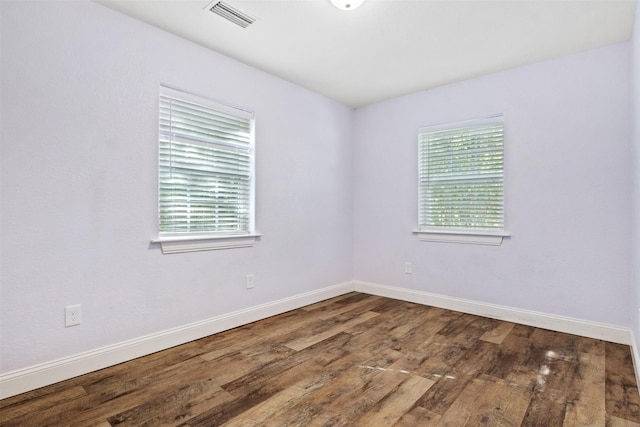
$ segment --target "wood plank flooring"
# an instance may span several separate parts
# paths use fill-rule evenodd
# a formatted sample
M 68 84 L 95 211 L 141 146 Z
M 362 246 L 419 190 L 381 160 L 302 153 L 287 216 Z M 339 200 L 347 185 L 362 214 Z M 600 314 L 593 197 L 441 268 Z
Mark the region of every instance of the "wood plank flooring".
M 436 308 L 358 293 L 351 293 L 83 376 L 0 401 L 0 426 L 13 426 L 279 426 L 522 426 L 559 427 L 582 426 L 640 427 L 640 399 L 628 346 L 610 343 Z

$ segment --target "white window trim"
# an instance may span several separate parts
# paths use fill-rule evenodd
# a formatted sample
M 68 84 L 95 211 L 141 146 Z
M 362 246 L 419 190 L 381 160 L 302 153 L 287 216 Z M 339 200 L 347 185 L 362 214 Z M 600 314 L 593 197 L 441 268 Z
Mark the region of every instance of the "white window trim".
M 253 247 L 256 241 L 263 235 L 255 231 L 255 163 L 252 169 L 252 175 L 250 183 L 250 189 L 252 201 L 252 209 L 249 226 L 249 233 L 241 234 L 203 234 L 159 233 L 157 238 L 151 240 L 151 244 L 159 244 L 163 254 L 168 254 L 201 251 Z M 160 84 L 160 93 L 165 95 L 172 96 L 196 103 L 200 103 L 204 99 L 208 100 L 215 104 L 218 110 L 248 118 L 254 119 L 256 114 L 252 111 L 195 94 L 185 90 L 167 85 Z M 253 119 L 251 133 L 255 136 L 255 122 Z
M 454 243 L 500 246 L 505 238 L 509 238 L 512 235 L 504 229 L 496 230 L 472 229 L 451 229 L 443 228 L 437 229 L 427 228 L 413 230 L 412 233 L 417 235 L 420 242 L 431 242 Z M 495 114 L 484 117 L 453 123 L 422 127 L 418 131 L 419 133 L 427 130 L 434 131 L 450 129 L 453 125 L 462 124 L 469 125 L 480 124 L 492 119 L 504 121 L 504 114 Z M 505 213 L 507 207 L 503 206 L 503 216 Z M 503 145 L 503 153 L 505 149 Z
M 446 230 L 414 230 L 413 233 L 417 235 L 418 239 L 423 242 L 433 242 L 456 243 L 487 245 L 497 246 L 501 245 L 505 237 L 510 237 L 510 233 L 505 231 L 493 232 L 477 230 Z
M 168 254 L 201 251 L 238 248 L 247 247 L 253 247 L 256 240 L 259 240 L 262 234 L 248 234 L 244 235 L 213 236 L 211 235 L 160 237 L 150 241 L 154 244 L 160 244 L 163 254 Z

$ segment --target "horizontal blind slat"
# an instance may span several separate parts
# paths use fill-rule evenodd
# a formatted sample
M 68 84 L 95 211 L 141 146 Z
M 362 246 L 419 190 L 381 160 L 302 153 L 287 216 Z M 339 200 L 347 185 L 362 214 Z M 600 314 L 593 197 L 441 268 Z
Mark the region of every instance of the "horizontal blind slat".
M 501 229 L 504 223 L 503 176 L 503 143 L 504 135 L 502 117 L 487 118 L 486 123 L 481 119 L 475 120 L 473 126 L 453 124 L 449 127 L 440 126 L 432 131 L 428 128 L 421 129 L 418 136 L 419 148 L 418 156 L 419 176 L 419 227 L 478 229 Z
M 159 201 L 160 231 L 166 233 L 181 232 L 248 232 L 251 219 L 253 159 L 252 150 L 253 127 L 252 119 L 242 116 L 235 116 L 227 112 L 174 97 L 160 95 Z

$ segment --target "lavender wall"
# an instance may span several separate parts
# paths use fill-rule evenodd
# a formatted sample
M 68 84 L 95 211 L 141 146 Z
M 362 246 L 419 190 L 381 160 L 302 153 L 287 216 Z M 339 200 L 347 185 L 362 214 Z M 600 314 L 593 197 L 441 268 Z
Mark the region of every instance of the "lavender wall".
M 631 53 L 633 60 L 632 68 L 634 104 L 632 109 L 634 130 L 633 141 L 633 199 L 634 203 L 633 216 L 633 248 L 635 280 L 635 298 L 632 298 L 633 303 L 631 308 L 633 315 L 632 327 L 635 337 L 636 345 L 640 345 L 640 4 L 636 4 L 635 23 L 633 36 L 631 42 Z M 636 347 L 636 352 L 640 351 Z M 635 362 L 640 363 L 640 359 Z
M 352 280 L 352 109 L 91 2 L 1 2 L 1 135 L 1 335 L 0 372 L 6 372 L 241 309 Z M 158 86 L 162 82 L 255 110 L 257 123 L 257 229 L 265 235 L 253 248 L 166 255 L 149 242 L 157 233 L 157 140 Z M 79 327 L 63 328 L 63 306 L 82 303 L 83 321 Z M 245 290 L 245 275 L 255 274 L 255 290 Z
M 630 154 L 631 132 L 631 87 L 629 42 L 454 84 L 368 106 L 356 112 L 354 191 L 355 277 L 359 280 L 484 302 L 624 326 L 629 326 L 631 319 L 629 301 L 632 291 L 631 246 L 631 169 Z M 506 227 L 513 235 L 499 247 L 445 243 L 419 242 L 411 232 L 417 225 L 417 129 L 422 126 L 452 122 L 504 112 L 505 124 Z M 404 274 L 404 261 L 413 262 L 413 275 Z

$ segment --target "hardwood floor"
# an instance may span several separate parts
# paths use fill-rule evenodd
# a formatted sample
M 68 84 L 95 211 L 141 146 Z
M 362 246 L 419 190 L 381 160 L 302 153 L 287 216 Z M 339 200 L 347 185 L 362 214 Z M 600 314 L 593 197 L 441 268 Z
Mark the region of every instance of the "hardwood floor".
M 244 426 L 617 426 L 640 427 L 640 402 L 629 347 L 625 346 L 366 294 L 351 293 L 54 385 L 0 401 L 0 425 L 7 426 Z

